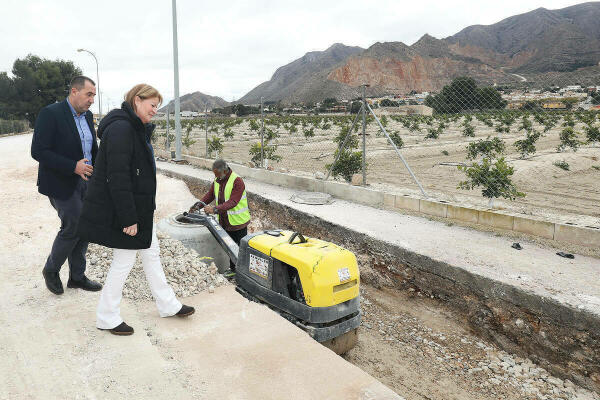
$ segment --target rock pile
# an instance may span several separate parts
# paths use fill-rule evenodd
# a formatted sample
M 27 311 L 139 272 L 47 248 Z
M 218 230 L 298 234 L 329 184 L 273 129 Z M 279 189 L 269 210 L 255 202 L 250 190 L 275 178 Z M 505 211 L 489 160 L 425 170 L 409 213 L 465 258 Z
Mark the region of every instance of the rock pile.
M 158 232 L 161 262 L 167 279 L 178 298 L 188 297 L 206 290 L 212 293 L 215 288 L 230 283 L 218 271 L 216 265 L 208 258 L 201 257 L 195 250 L 187 248 L 179 241 Z M 86 275 L 91 279 L 104 283 L 112 260 L 113 250 L 96 244 L 90 244 L 88 248 Z M 147 282 L 139 254 L 125 284 L 123 291 L 123 296 L 133 300 L 154 300 Z

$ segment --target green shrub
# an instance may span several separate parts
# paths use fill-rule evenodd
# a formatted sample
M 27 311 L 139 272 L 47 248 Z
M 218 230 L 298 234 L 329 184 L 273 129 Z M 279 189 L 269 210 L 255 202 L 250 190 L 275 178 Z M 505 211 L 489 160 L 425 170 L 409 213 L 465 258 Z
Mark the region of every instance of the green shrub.
M 504 142 L 500 139 L 496 137 L 492 139 L 488 138 L 484 140 L 479 140 L 475 142 L 470 143 L 467 148 L 467 158 L 471 160 L 475 160 L 480 154 L 488 158 L 494 158 L 501 154 L 503 154 L 505 150 L 505 146 Z
M 587 142 L 590 143 L 596 142 L 600 142 L 600 129 L 596 126 L 589 125 L 585 127 L 584 128 L 587 138 Z
M 404 144 L 402 139 L 397 131 L 393 131 L 395 132 L 390 133 L 390 138 L 394 143 L 398 149 L 402 148 Z
M 530 154 L 534 154 L 536 151 L 535 142 L 540 138 L 540 133 L 534 131 L 532 132 L 528 132 L 525 139 L 515 141 L 514 145 L 516 149 L 520 152 L 522 158 L 526 157 Z
M 0 120 L 0 135 L 5 134 L 20 133 L 25 131 L 29 129 L 29 125 L 28 121 L 24 120 Z
M 474 137 L 475 135 L 475 128 L 471 125 L 467 123 L 464 126 L 463 132 L 463 136 L 468 137 Z
M 342 144 L 348 134 L 348 132 L 350 128 L 351 127 L 347 125 L 342 127 L 342 128 L 338 134 L 333 140 L 339 146 Z M 356 135 L 350 134 L 350 136 L 347 141 L 346 144 L 345 148 L 348 149 L 354 149 L 358 147 L 359 143 L 358 138 Z
M 580 143 L 577 139 L 577 134 L 572 127 L 568 126 L 560 132 L 559 137 L 561 142 L 557 149 L 558 152 L 561 152 L 568 147 L 572 147 L 573 151 L 577 151 L 578 147 L 579 147 Z
M 553 163 L 553 165 L 562 169 L 566 171 L 568 171 L 570 170 L 570 166 L 569 165 L 565 160 L 560 160 L 562 161 L 557 161 Z
M 221 140 L 220 138 L 216 136 L 211 136 L 213 137 L 208 140 L 208 151 L 211 156 L 214 152 L 221 153 L 223 149 L 223 145 Z
M 352 151 L 345 148 L 340 155 L 339 159 L 333 164 L 329 164 L 325 166 L 328 171 L 333 165 L 332 171 L 332 175 L 335 177 L 340 176 L 348 182 L 350 182 L 353 174 L 357 173 L 362 170 L 362 152 L 358 151 Z M 337 157 L 339 151 L 335 151 L 335 156 Z
M 273 145 L 265 144 L 264 149 L 264 159 L 275 161 L 279 161 L 283 158 L 276 154 L 277 146 Z M 249 155 L 251 156 L 251 161 L 256 164 L 260 164 L 261 158 L 261 143 L 257 142 L 252 145 L 249 151 Z
M 252 131 L 256 131 L 259 130 L 260 127 L 256 120 L 252 119 L 250 119 L 249 122 L 250 128 Z
M 232 129 L 231 128 L 227 128 L 223 133 L 223 135 L 226 139 L 230 139 L 234 137 L 234 133 Z
M 480 186 L 482 187 L 482 195 L 490 200 L 501 197 L 513 200 L 519 197 L 525 197 L 524 193 L 519 192 L 510 178 L 514 173 L 514 168 L 510 166 L 505 162 L 504 158 L 500 158 L 494 162 L 486 156 L 480 163 L 475 162 L 468 166 L 459 166 L 458 169 L 464 172 L 467 176 L 468 180 L 459 183 L 458 188 L 467 190 L 471 190 Z

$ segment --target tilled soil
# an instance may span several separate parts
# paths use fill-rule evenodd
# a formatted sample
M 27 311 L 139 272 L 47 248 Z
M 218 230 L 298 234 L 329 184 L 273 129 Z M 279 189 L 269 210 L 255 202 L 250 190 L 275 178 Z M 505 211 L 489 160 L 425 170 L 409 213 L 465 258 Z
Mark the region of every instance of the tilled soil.
M 513 399 L 517 400 L 600 399 L 599 395 L 578 387 L 571 382 L 554 377 L 531 361 L 506 352 L 470 333 L 461 322 L 460 316 L 440 306 L 438 301 L 424 297 L 418 292 L 402 293 L 392 289 L 378 289 L 362 284 L 362 303 L 363 317 L 357 346 L 344 356 L 346 360 L 356 365 L 409 400 L 439 399 L 450 400 Z

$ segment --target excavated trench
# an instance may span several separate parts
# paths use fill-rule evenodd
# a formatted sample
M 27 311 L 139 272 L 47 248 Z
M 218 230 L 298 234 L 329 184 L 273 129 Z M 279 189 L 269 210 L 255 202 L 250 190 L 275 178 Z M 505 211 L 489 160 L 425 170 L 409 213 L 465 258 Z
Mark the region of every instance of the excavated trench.
M 253 220 L 250 231 L 275 228 L 294 230 L 344 246 L 356 254 L 361 270 L 361 299 L 363 316 L 358 345 L 343 357 L 371 374 L 407 399 L 600 399 L 600 330 L 589 328 L 598 325 L 591 316 L 587 319 L 558 304 L 554 304 L 555 314 L 545 314 L 537 310 L 527 309 L 498 298 L 491 297 L 474 288 L 492 286 L 497 290 L 507 291 L 516 298 L 530 295 L 481 277 L 464 277 L 465 272 L 456 269 L 455 274 L 461 281 L 478 280 L 473 288 L 439 273 L 435 261 L 425 257 L 269 200 L 256 194 L 248 193 Z M 200 198 L 208 188 L 208 182 L 164 171 L 165 175 L 184 180 L 195 197 Z

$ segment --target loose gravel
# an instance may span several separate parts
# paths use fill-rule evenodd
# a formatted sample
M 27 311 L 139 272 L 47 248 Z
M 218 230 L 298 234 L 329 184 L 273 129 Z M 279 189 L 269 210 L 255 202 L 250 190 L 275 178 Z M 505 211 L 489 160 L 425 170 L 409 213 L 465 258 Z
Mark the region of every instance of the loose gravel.
M 166 278 L 178 298 L 185 298 L 207 290 L 212 293 L 216 287 L 231 284 L 218 271 L 216 265 L 207 257 L 200 256 L 195 250 L 186 248 L 179 240 L 173 239 L 158 231 L 161 262 L 165 273 Z M 125 283 L 122 296 L 135 301 L 144 301 L 153 300 L 153 298 L 142 267 L 141 258 L 138 253 L 136 261 Z M 88 265 L 85 271 L 89 278 L 104 283 L 112 260 L 113 250 L 96 244 L 89 244 L 87 256 Z

